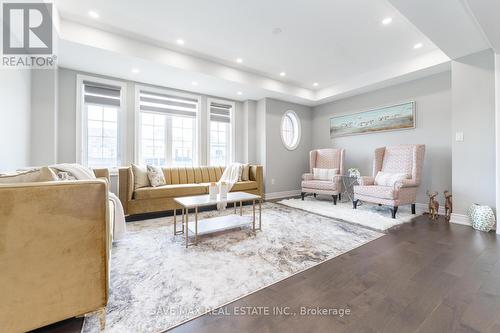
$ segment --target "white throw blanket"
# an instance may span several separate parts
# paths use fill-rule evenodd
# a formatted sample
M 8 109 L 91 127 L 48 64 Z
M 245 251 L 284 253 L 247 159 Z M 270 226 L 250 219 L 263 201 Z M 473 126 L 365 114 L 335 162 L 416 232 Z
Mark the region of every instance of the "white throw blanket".
M 226 184 L 227 192 L 230 192 L 235 183 L 240 180 L 244 165 L 240 163 L 233 163 L 226 167 L 220 179 L 217 184 L 221 191 L 221 184 L 224 183 Z M 225 209 L 227 205 L 227 202 L 224 202 L 218 205 L 218 209 Z
M 109 191 L 109 200 L 113 202 L 114 211 L 113 236 L 113 241 L 119 240 L 123 237 L 126 232 L 126 225 L 124 211 L 121 202 L 117 196 L 113 193 Z M 81 180 L 87 180 L 96 179 L 96 177 L 93 172 L 93 171 L 78 164 L 72 164 L 65 163 L 59 164 L 50 166 L 50 167 L 72 174 L 76 179 Z

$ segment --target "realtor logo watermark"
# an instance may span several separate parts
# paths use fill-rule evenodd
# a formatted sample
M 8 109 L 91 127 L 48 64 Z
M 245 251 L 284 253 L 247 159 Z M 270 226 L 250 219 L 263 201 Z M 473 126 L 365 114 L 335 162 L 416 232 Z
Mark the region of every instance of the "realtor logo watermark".
M 45 2 L 14 2 L 11 1 L 2 3 L 2 51 L 3 51 L 1 64 L 3 68 L 51 68 L 55 67 L 57 58 L 53 49 L 53 4 Z

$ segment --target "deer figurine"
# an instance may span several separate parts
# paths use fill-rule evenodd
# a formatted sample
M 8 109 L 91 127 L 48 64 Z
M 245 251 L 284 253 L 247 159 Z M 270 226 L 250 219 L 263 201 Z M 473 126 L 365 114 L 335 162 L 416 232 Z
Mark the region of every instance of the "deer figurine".
M 444 192 L 445 200 L 445 219 L 449 221 L 451 217 L 451 213 L 453 212 L 452 195 L 449 191 L 445 190 Z
M 429 212 L 428 212 L 432 220 L 436 220 L 438 216 L 439 204 L 439 203 L 435 198 L 438 194 L 438 192 L 434 192 L 430 193 L 431 192 L 427 191 L 427 195 L 429 196 L 429 202 L 428 206 Z

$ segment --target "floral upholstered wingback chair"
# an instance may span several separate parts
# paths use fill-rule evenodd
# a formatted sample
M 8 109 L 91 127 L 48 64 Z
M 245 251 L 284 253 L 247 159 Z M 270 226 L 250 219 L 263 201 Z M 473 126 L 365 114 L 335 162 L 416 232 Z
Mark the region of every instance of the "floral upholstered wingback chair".
M 380 205 L 387 205 L 392 207 L 392 217 L 395 218 L 398 207 L 402 205 L 410 204 L 412 209 L 412 214 L 415 214 L 415 207 L 417 191 L 421 181 L 425 149 L 425 145 L 418 144 L 416 145 L 400 145 L 389 147 L 376 148 L 374 156 L 373 177 L 361 177 L 359 181 L 359 186 L 354 186 L 354 193 L 353 208 L 356 209 L 359 200 L 369 202 L 376 203 Z
M 301 182 L 302 191 L 301 195 L 303 201 L 306 194 L 313 194 L 315 198 L 317 194 L 332 195 L 335 206 L 340 197 L 341 189 L 341 180 L 339 176 L 343 174 L 344 156 L 345 149 L 318 149 L 310 151 L 310 168 L 309 173 L 304 174 L 302 177 L 302 184 Z

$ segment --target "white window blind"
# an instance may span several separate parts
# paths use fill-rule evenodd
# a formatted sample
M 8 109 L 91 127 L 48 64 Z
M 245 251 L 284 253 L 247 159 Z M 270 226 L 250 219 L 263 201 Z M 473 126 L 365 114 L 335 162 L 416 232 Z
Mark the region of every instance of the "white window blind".
M 107 85 L 88 81 L 84 81 L 84 102 L 86 103 L 102 105 L 115 106 L 120 106 L 121 88 L 117 86 Z
M 154 93 L 144 91 L 140 91 L 140 111 L 155 112 L 176 116 L 195 117 L 197 116 L 198 100 L 193 98 L 180 97 L 171 95 Z
M 210 105 L 210 120 L 213 121 L 219 122 L 230 123 L 230 114 L 232 107 L 232 105 L 223 104 L 219 103 L 211 102 Z

